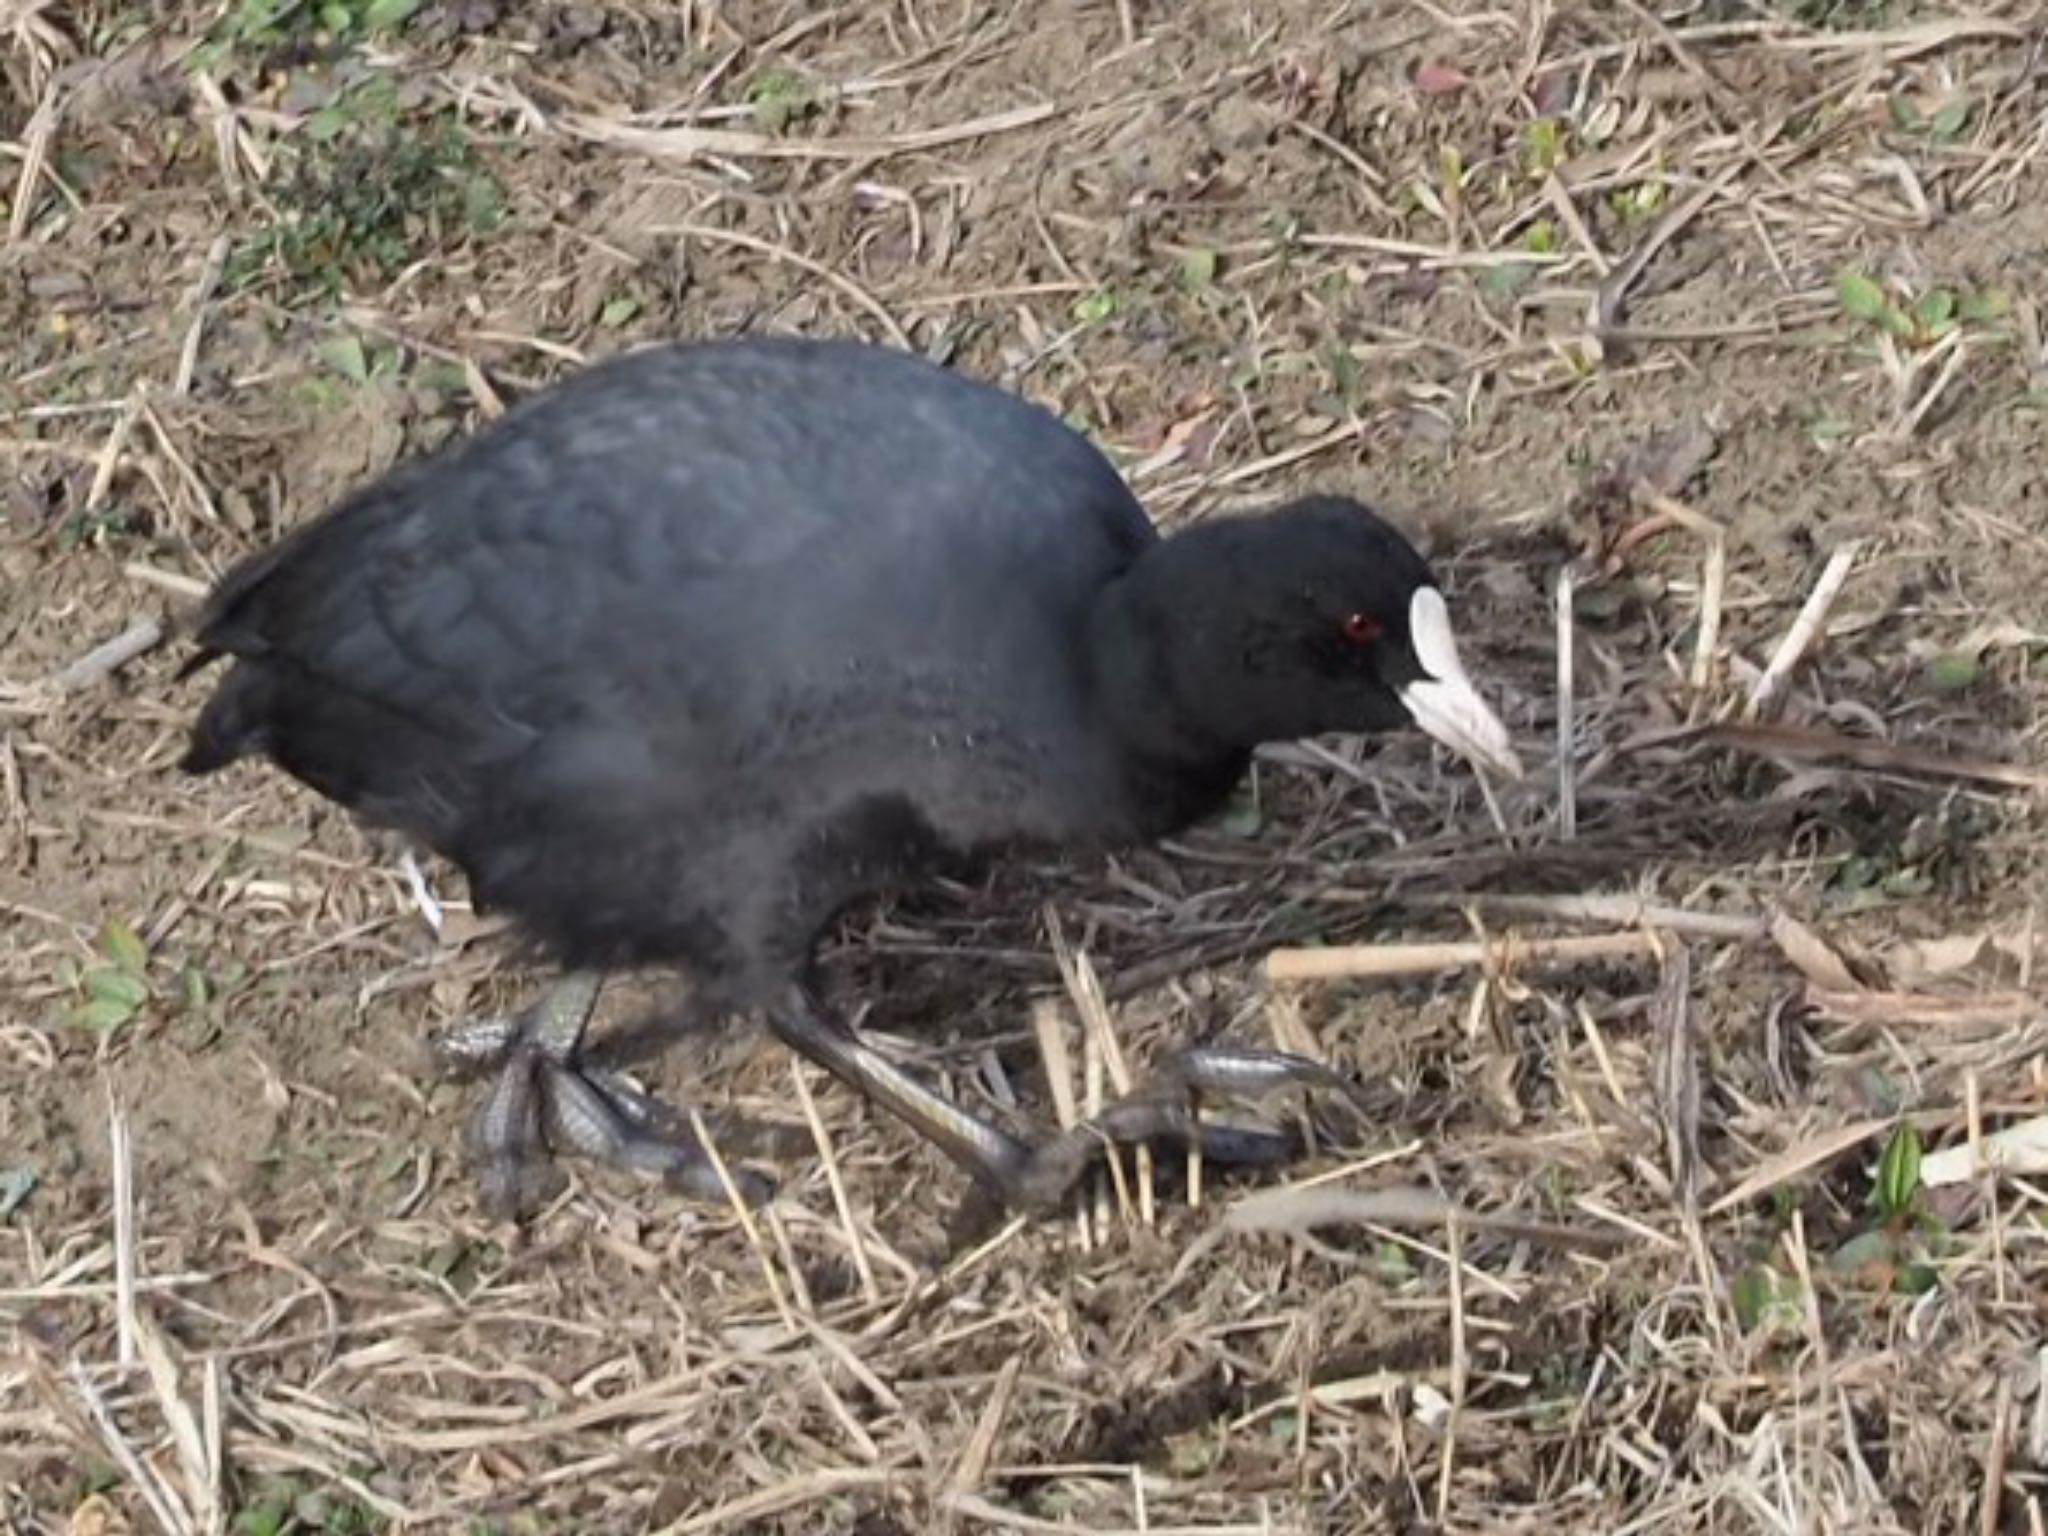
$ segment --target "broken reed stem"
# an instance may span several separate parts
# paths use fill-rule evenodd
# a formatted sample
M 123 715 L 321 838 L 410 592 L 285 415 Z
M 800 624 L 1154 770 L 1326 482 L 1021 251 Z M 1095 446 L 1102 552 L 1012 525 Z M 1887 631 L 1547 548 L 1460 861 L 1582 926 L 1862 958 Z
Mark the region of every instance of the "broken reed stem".
M 1469 1362 L 1466 1328 L 1461 1226 L 1455 1211 L 1448 1215 L 1445 1228 L 1450 1310 L 1451 1373 L 1448 1414 L 1445 1422 L 1437 1491 L 1437 1521 L 1440 1527 L 1447 1523 L 1456 1459 L 1457 1439 L 1469 1381 Z
M 190 395 L 194 383 L 208 315 L 232 246 L 232 238 L 225 233 L 217 236 L 205 254 L 201 273 L 189 301 L 190 318 L 181 348 L 172 387 L 172 394 L 181 397 Z
M 803 1064 L 793 1058 L 788 1065 L 799 1102 L 818 1151 L 840 1225 L 847 1241 L 864 1297 L 870 1305 L 879 1305 L 880 1291 L 856 1221 L 839 1167 L 835 1146 L 819 1112 L 805 1076 Z
M 113 1458 L 164 1531 L 180 1536 L 195 1529 L 188 1513 L 176 1501 L 176 1495 L 139 1455 L 122 1431 L 106 1399 L 94 1385 L 83 1363 L 75 1358 L 68 1365 L 71 1382 L 108 1454 Z
M 1689 681 L 1696 702 L 1705 696 L 1711 684 L 1723 613 L 1727 565 L 1726 540 L 1717 535 L 1709 541 L 1703 566 L 1695 645 Z
M 1499 916 L 1548 919 L 1559 922 L 1592 922 L 1618 927 L 1662 929 L 1681 936 L 1741 942 L 1766 936 L 1769 927 L 1761 917 L 1738 913 L 1694 912 L 1619 893 L 1531 894 L 1500 892 L 1400 893 L 1391 898 L 1392 904 L 1430 910 L 1472 911 Z
M 132 1153 L 128 1119 L 111 1083 L 106 1086 L 113 1209 L 118 1364 L 125 1370 L 133 1367 L 137 1359 L 136 1326 L 136 1256 Z
M 1557 760 L 1560 838 L 1566 842 L 1576 838 L 1575 768 L 1574 578 L 1568 567 L 1558 573 L 1556 600 L 1557 686 Z
M 786 1328 L 793 1334 L 802 1331 L 753 1212 L 742 1195 L 700 1111 L 691 1108 L 689 1115 L 693 1132 L 726 1193 L 728 1202 L 756 1256 L 759 1268 L 778 1314 Z
M 1646 930 L 1597 935 L 1544 938 L 1505 937 L 1494 941 L 1294 948 L 1271 951 L 1266 960 L 1268 981 L 1279 983 L 1414 976 L 1484 965 L 1503 970 L 1530 964 L 1562 965 L 1605 959 L 1656 957 L 1659 953 L 1654 936 Z
M 103 680 L 158 645 L 164 638 L 163 626 L 156 619 L 144 617 L 50 676 L 49 685 L 63 692 L 74 692 Z
M 1818 640 L 1828 614 L 1851 572 L 1860 544 L 1852 540 L 1833 554 L 1785 636 L 1750 692 L 1745 709 L 1745 720 L 1760 720 L 1775 702 L 1786 681 Z

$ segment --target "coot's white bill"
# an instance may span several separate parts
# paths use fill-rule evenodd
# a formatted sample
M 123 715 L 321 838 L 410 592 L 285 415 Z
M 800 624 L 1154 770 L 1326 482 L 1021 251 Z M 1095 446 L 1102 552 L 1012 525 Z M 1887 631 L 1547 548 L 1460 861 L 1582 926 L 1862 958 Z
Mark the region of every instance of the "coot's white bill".
M 1423 586 L 1413 594 L 1409 615 L 1411 644 L 1427 676 L 1400 689 L 1400 698 L 1420 728 L 1438 741 L 1472 761 L 1512 779 L 1520 779 L 1524 771 L 1504 723 L 1482 699 L 1461 663 L 1444 598 L 1435 587 Z

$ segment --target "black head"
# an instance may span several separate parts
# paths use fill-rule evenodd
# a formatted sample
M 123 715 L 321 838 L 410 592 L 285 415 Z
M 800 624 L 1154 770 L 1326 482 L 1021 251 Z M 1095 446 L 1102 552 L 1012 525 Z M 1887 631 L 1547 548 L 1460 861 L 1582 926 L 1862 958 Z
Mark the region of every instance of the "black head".
M 1298 500 L 1265 515 L 1211 520 L 1165 541 L 1132 572 L 1131 603 L 1140 633 L 1153 643 L 1152 671 L 1162 678 L 1188 733 L 1240 747 L 1331 732 L 1374 732 L 1415 724 L 1465 757 L 1512 778 L 1522 773 L 1505 728 L 1463 671 L 1442 591 L 1424 559 L 1408 540 L 1368 507 L 1347 498 L 1320 496 Z

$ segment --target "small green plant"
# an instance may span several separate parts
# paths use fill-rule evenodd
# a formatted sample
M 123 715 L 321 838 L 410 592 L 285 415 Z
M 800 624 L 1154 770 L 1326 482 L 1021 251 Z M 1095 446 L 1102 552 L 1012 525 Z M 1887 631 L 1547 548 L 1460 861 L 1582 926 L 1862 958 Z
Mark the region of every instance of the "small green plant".
M 1990 325 L 2004 316 L 2010 308 L 2010 296 L 1999 288 L 1963 292 L 1936 286 L 1917 296 L 1903 299 L 1878 281 L 1852 268 L 1838 272 L 1834 285 L 1838 303 L 1847 314 L 1912 349 L 1929 348 L 1962 325 Z
M 1936 890 L 1969 881 L 1976 866 L 1975 849 L 1984 832 L 1979 815 L 1967 803 L 1959 801 L 1914 817 L 1898 837 L 1866 846 L 1842 860 L 1827 883 L 1828 904 L 1838 910 L 1864 910 L 1884 904 L 1919 899 Z
M 781 134 L 791 126 L 812 116 L 821 110 L 823 104 L 814 88 L 800 75 L 788 69 L 771 68 L 756 76 L 747 89 L 746 97 L 758 125 L 769 134 Z
M 387 1528 L 385 1523 L 375 1512 L 357 1500 L 313 1488 L 305 1488 L 290 1479 L 275 1478 L 263 1480 L 236 1514 L 230 1529 L 233 1536 L 374 1536 Z
M 131 509 L 117 502 L 108 502 L 89 510 L 81 510 L 66 517 L 58 531 L 59 548 L 67 551 L 87 547 L 100 548 L 112 541 L 133 535 L 137 530 L 135 516 Z
M 480 161 L 462 126 L 452 117 L 420 119 L 406 109 L 395 83 L 386 75 L 368 74 L 343 87 L 282 145 L 271 198 L 280 215 L 274 224 L 238 251 L 228 275 L 239 287 L 272 270 L 330 297 L 354 283 L 384 279 L 404 265 L 421 245 L 440 245 L 457 230 L 482 238 L 496 230 L 505 218 L 505 191 Z
M 1939 1279 L 1929 1260 L 1933 1244 L 1945 1233 L 1941 1223 L 1925 1208 L 1921 1178 L 1923 1146 L 1916 1126 L 1903 1118 L 1882 1151 L 1867 1202 L 1878 1218 L 1875 1226 L 1849 1239 L 1829 1257 L 1829 1268 L 1837 1273 L 1874 1279 L 1882 1289 L 1905 1295 L 1920 1295 L 1933 1288 Z
M 1804 1294 L 1796 1279 L 1781 1273 L 1769 1264 L 1755 1262 L 1743 1270 L 1731 1287 L 1730 1302 L 1738 1323 L 1746 1332 L 1775 1338 L 1800 1333 L 1804 1319 Z
M 180 968 L 178 983 L 181 1009 L 189 1029 L 186 1044 L 194 1051 L 204 1050 L 216 1041 L 224 1028 L 221 1004 L 247 986 L 249 978 L 247 967 L 240 961 L 231 960 L 212 974 L 189 961 Z
M 151 999 L 148 950 L 134 930 L 119 918 L 108 918 L 103 924 L 95 944 L 93 961 L 82 967 L 66 956 L 60 963 L 60 981 L 79 999 L 66 1017 L 70 1026 L 109 1036 L 134 1020 Z
M 1807 423 L 1808 434 L 1817 446 L 1826 447 L 1850 436 L 1855 431 L 1853 422 L 1823 406 L 1818 406 L 1810 413 Z
M 1098 289 L 1077 300 L 1072 309 L 1072 316 L 1076 323 L 1088 326 L 1098 326 L 1112 319 L 1124 309 L 1124 303 L 1117 293 L 1108 289 Z
M 1662 177 L 1637 182 L 1609 193 L 1608 207 L 1624 225 L 1634 226 L 1649 222 L 1663 213 L 1668 203 L 1670 186 Z
M 472 1293 L 504 1260 L 503 1249 L 495 1243 L 451 1239 L 431 1250 L 423 1257 L 422 1268 L 435 1279 L 462 1296 Z
M 399 31 L 420 7 L 421 0 L 238 0 L 215 25 L 191 60 L 197 69 L 216 74 L 241 59 L 260 73 L 283 51 L 324 41 L 349 42 Z
M 1922 136 L 1936 143 L 1949 143 L 1960 137 L 1968 126 L 1972 115 L 1972 103 L 1968 97 L 1958 97 L 1949 101 L 1930 114 L 1924 114 L 1910 98 L 1899 96 L 1890 101 L 1890 115 L 1895 126 L 1903 131 Z
M 1565 159 L 1568 147 L 1568 129 L 1561 119 L 1546 116 L 1529 123 L 1523 133 L 1523 165 L 1530 180 L 1540 182 L 1547 178 Z

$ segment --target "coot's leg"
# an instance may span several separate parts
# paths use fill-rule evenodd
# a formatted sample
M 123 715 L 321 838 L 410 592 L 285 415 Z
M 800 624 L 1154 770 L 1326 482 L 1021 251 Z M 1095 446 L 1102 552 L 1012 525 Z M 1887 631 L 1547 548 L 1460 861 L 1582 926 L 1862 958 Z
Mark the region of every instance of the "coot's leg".
M 572 1151 L 633 1171 L 656 1175 L 693 1198 L 724 1199 L 724 1188 L 710 1159 L 675 1111 L 639 1091 L 620 1076 L 579 1065 L 582 1041 L 603 983 L 594 973 L 567 974 L 531 1005 L 515 1015 L 478 1020 L 449 1031 L 434 1042 L 436 1054 L 452 1068 L 497 1073 L 467 1127 L 466 1142 L 476 1164 L 483 1204 L 495 1216 L 518 1218 L 559 1193 L 563 1179 L 549 1152 Z M 733 1169 L 742 1198 L 757 1202 L 766 1189 L 754 1176 Z
M 1032 1146 L 956 1105 L 908 1075 L 863 1040 L 806 986 L 791 987 L 767 1014 L 775 1036 L 923 1134 L 1012 1209 L 1048 1215 L 1062 1204 L 1079 1177 L 1109 1144 L 1199 1143 L 1205 1159 L 1225 1165 L 1278 1164 L 1301 1154 L 1300 1136 L 1206 1123 L 1197 1114 L 1197 1096 L 1259 1098 L 1290 1086 L 1336 1091 L 1363 1114 L 1364 1097 L 1350 1080 L 1309 1059 L 1281 1052 L 1197 1047 L 1180 1053 L 1143 1089 L 1110 1105 L 1092 1119 Z

